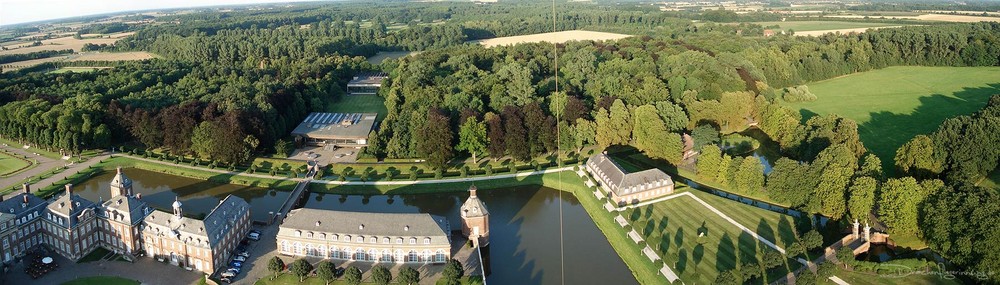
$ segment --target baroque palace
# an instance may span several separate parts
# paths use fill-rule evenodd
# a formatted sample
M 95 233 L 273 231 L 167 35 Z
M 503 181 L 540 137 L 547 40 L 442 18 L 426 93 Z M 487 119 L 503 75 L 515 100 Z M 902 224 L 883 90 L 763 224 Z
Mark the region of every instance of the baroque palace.
M 0 202 L 0 256 L 5 263 L 11 262 L 32 249 L 43 244 L 69 259 L 78 260 L 97 247 L 102 247 L 130 258 L 141 252 L 165 262 L 209 273 L 219 268 L 224 268 L 230 254 L 250 228 L 250 206 L 243 199 L 233 196 L 228 196 L 202 220 L 182 216 L 182 205 L 178 200 L 173 203 L 173 213 L 155 210 L 141 199 L 141 194 L 134 194 L 131 181 L 119 167 L 110 185 L 111 199 L 95 203 L 72 193 L 72 185 L 66 185 L 66 193 L 53 200 L 45 200 L 34 195 L 27 184 L 23 185 L 23 191 L 12 198 Z

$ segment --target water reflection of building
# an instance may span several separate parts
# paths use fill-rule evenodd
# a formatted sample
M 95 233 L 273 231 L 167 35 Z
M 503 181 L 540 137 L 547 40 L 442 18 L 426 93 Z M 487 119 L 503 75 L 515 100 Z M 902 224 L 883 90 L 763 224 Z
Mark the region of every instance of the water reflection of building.
M 474 185 L 469 188 L 470 196 L 460 208 L 460 213 L 462 220 L 462 231 L 463 235 L 477 243 L 480 246 L 487 246 L 489 243 L 489 213 L 483 201 L 478 198 L 477 193 L 477 189 Z
M 627 172 L 605 153 L 599 153 L 588 158 L 586 165 L 587 172 L 600 183 L 601 188 L 607 193 L 612 201 L 619 206 L 653 199 L 673 193 L 674 184 L 670 176 L 658 169 L 652 169 L 631 173 Z
M 3 262 L 10 262 L 35 247 L 44 244 L 59 254 L 76 261 L 99 246 L 131 258 L 136 251 L 146 250 L 155 255 L 163 251 L 164 247 L 151 246 L 151 244 L 163 244 L 177 250 L 198 240 L 177 238 L 180 243 L 170 243 L 171 236 L 161 237 L 145 233 L 157 230 L 161 220 L 153 222 L 143 222 L 152 217 L 170 214 L 160 211 L 155 211 L 142 200 L 140 195 L 133 194 L 131 181 L 119 167 L 111 183 L 112 199 L 95 203 L 71 192 L 72 185 L 66 185 L 66 193 L 49 202 L 34 195 L 26 183 L 23 187 L 23 192 L 6 201 L 0 201 L 0 239 Z M 180 223 L 174 222 L 175 226 L 192 230 L 203 229 L 205 240 L 211 240 L 205 248 L 209 254 L 200 267 L 197 262 L 184 260 L 184 264 L 206 272 L 213 272 L 216 263 L 224 265 L 225 259 L 249 229 L 249 205 L 240 198 L 229 196 L 207 216 L 205 221 L 186 218 Z M 199 256 L 203 252 L 195 250 L 195 256 Z M 195 237 L 186 234 L 183 238 Z
M 446 218 L 423 213 L 408 214 L 388 213 L 349 212 L 303 208 L 291 211 L 280 225 L 276 240 L 279 253 L 284 255 L 316 257 L 320 258 L 385 263 L 443 263 L 451 258 L 451 247 L 450 226 Z
M 231 195 L 224 199 L 202 220 L 184 217 L 181 202 L 176 200 L 172 205 L 173 213 L 155 211 L 144 219 L 145 227 L 142 232 L 146 252 L 153 257 L 164 260 L 174 265 L 190 267 L 197 270 L 210 273 L 226 266 L 229 256 L 250 229 L 250 206 L 241 198 Z

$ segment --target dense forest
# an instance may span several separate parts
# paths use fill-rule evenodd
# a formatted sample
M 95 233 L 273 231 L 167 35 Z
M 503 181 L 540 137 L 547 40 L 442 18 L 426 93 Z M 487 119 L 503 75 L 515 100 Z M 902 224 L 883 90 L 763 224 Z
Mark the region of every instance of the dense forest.
M 258 154 L 270 152 L 309 112 L 325 110 L 341 96 L 347 79 L 357 72 L 384 69 L 391 76 L 380 92 L 389 111 L 361 155 L 382 159 L 423 158 L 437 170 L 448 168 L 456 157 L 527 160 L 562 150 L 579 151 L 587 147 L 632 146 L 652 158 L 690 168 L 740 194 L 766 197 L 776 202 L 841 221 L 876 214 L 893 235 L 918 236 L 955 264 L 979 270 L 996 269 L 1000 255 L 985 249 L 1000 239 L 997 227 L 985 224 L 998 213 L 996 192 L 980 189 L 977 182 L 997 167 L 1000 145 L 997 141 L 999 96 L 978 114 L 947 120 L 937 132 L 917 137 L 902 147 L 895 159 L 895 176 L 883 171 L 882 162 L 861 143 L 856 122 L 830 114 L 808 118 L 781 103 L 814 99 L 804 83 L 895 65 L 960 66 L 1000 66 L 1000 23 L 930 25 L 878 30 L 861 34 L 812 37 L 760 37 L 760 25 L 696 25 L 649 7 L 563 4 L 556 30 L 585 29 L 633 33 L 638 36 L 611 42 L 580 41 L 563 44 L 525 44 L 488 48 L 464 42 L 474 39 L 552 31 L 549 6 L 533 3 L 478 5 L 467 3 L 350 4 L 306 4 L 274 9 L 194 13 L 157 18 L 157 25 L 135 26 L 109 25 L 93 27 L 94 31 L 136 30 L 136 34 L 104 49 L 150 51 L 164 58 L 114 64 L 114 68 L 87 73 L 46 73 L 31 69 L 0 74 L 0 134 L 9 139 L 70 152 L 127 145 L 165 149 L 174 154 L 191 154 L 229 164 L 243 163 Z M 717 144 L 720 136 L 749 130 L 758 129 L 779 145 L 782 156 L 766 176 L 761 161 L 732 154 Z M 424 51 L 374 66 L 364 59 L 381 51 Z M 682 165 L 683 135 L 691 135 L 700 154 L 695 165 Z

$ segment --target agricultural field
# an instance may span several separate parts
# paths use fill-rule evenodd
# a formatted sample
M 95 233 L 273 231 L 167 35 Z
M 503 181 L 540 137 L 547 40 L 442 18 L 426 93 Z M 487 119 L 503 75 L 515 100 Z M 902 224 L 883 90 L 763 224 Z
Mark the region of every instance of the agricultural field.
M 132 31 L 128 33 L 109 34 L 102 38 L 90 38 L 76 39 L 70 36 L 52 39 L 42 40 L 40 46 L 26 46 L 31 44 L 29 43 L 12 44 L 3 47 L 8 49 L 0 51 L 0 55 L 9 54 L 22 54 L 47 50 L 57 50 L 72 49 L 79 52 L 85 44 L 112 44 L 123 38 L 133 34 Z
M 773 22 L 757 22 L 755 23 L 765 27 L 772 26 L 779 26 L 781 30 L 794 30 L 797 35 L 799 32 L 850 29 L 878 27 L 899 26 L 899 24 L 889 23 L 861 22 L 835 21 L 786 21 L 784 22 L 777 21 Z
M 46 58 L 9 63 L 3 65 L 4 72 L 18 70 L 49 62 L 61 62 L 98 61 L 125 61 L 142 60 L 158 58 L 157 55 L 147 52 L 140 51 L 138 52 L 89 52 L 57 56 Z M 96 69 L 108 68 L 110 67 L 64 67 L 53 72 L 58 73 L 73 71 L 80 72 L 85 71 L 92 71 Z
M 16 171 L 20 170 L 25 167 L 30 165 L 30 163 L 24 160 L 17 158 L 5 153 L 0 152 L 0 176 L 6 175 Z
M 557 32 L 505 37 L 496 38 L 472 41 L 470 42 L 480 44 L 488 48 L 498 46 L 513 45 L 521 43 L 539 42 L 562 43 L 570 41 L 591 40 L 597 41 L 614 40 L 630 37 L 632 35 L 578 30 L 566 31 Z
M 109 67 L 65 67 L 54 70 L 48 73 L 57 73 L 55 74 L 62 73 L 73 72 L 77 73 L 88 72 L 92 72 L 98 70 L 111 68 Z
M 933 132 L 946 119 L 961 115 L 971 114 L 983 107 L 991 95 L 1000 94 L 1000 67 L 894 67 L 854 74 L 808 84 L 809 88 L 819 98 L 812 102 L 789 103 L 791 107 L 799 108 L 806 119 L 815 114 L 835 114 L 858 121 L 860 138 L 866 147 L 880 157 L 886 170 L 891 170 L 896 149 L 916 135 Z
M 384 102 L 384 98 L 377 95 L 345 95 L 340 96 L 340 100 L 330 103 L 326 111 L 336 113 L 364 113 L 373 112 L 378 113 L 378 119 L 379 121 L 384 119 L 388 112 Z
M 711 284 L 720 272 L 738 268 L 739 264 L 749 262 L 761 264 L 764 250 L 772 250 L 750 234 L 744 231 L 690 197 L 681 196 L 669 200 L 637 208 L 637 211 L 626 210 L 622 214 L 631 224 L 634 229 L 645 237 L 647 244 L 656 251 L 681 279 L 688 283 Z M 758 235 L 782 248 L 796 240 L 793 217 L 761 209 L 699 191 L 690 191 L 696 196 L 745 227 L 752 230 Z M 786 257 L 785 264 L 767 272 L 766 282 L 770 283 L 803 265 Z
M 918 20 L 944 22 L 959 22 L 963 23 L 976 22 L 1000 22 L 1000 17 L 964 15 L 956 14 L 919 14 L 903 12 L 894 14 L 890 12 L 880 12 L 876 14 L 833 15 L 823 16 L 825 17 L 834 18 L 857 19 L 862 19 L 866 18 L 875 19 L 899 19 Z

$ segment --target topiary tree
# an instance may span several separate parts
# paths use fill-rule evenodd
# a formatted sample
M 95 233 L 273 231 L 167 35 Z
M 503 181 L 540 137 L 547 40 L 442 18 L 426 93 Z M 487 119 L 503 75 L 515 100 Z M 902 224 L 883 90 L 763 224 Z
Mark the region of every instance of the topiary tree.
M 836 255 L 836 256 L 839 261 L 847 266 L 853 265 L 854 257 L 854 253 L 852 249 L 848 246 L 844 246 L 837 250 Z
M 281 272 L 285 269 L 285 264 L 282 259 L 276 256 L 273 256 L 269 261 L 268 266 L 268 270 L 274 273 L 272 280 Z
M 493 169 L 491 165 L 490 164 L 486 164 L 485 168 L 484 166 L 485 174 L 488 176 L 492 176 L 493 174 Z
M 303 258 L 297 260 L 290 266 L 290 270 L 294 275 L 299 277 L 299 282 L 303 282 L 305 277 L 307 277 L 309 273 L 313 270 L 313 265 Z
M 813 229 L 805 233 L 801 239 L 803 244 L 807 250 L 813 250 L 821 247 L 823 243 L 823 238 L 821 234 L 817 230 Z
M 351 285 L 357 285 L 361 283 L 362 275 L 362 274 L 361 270 L 354 266 L 352 266 L 348 268 L 347 267 L 344 278 L 347 283 Z
M 410 285 L 420 283 L 420 272 L 410 267 L 403 267 L 398 274 L 396 281 L 398 283 Z
M 382 285 L 387 285 L 392 279 L 391 273 L 388 269 L 381 265 L 377 265 L 372 268 L 371 272 L 371 276 L 372 280 L 375 284 Z
M 328 261 L 321 261 L 317 266 L 317 274 L 319 278 L 325 281 L 327 285 L 336 279 L 336 269 L 334 264 Z

